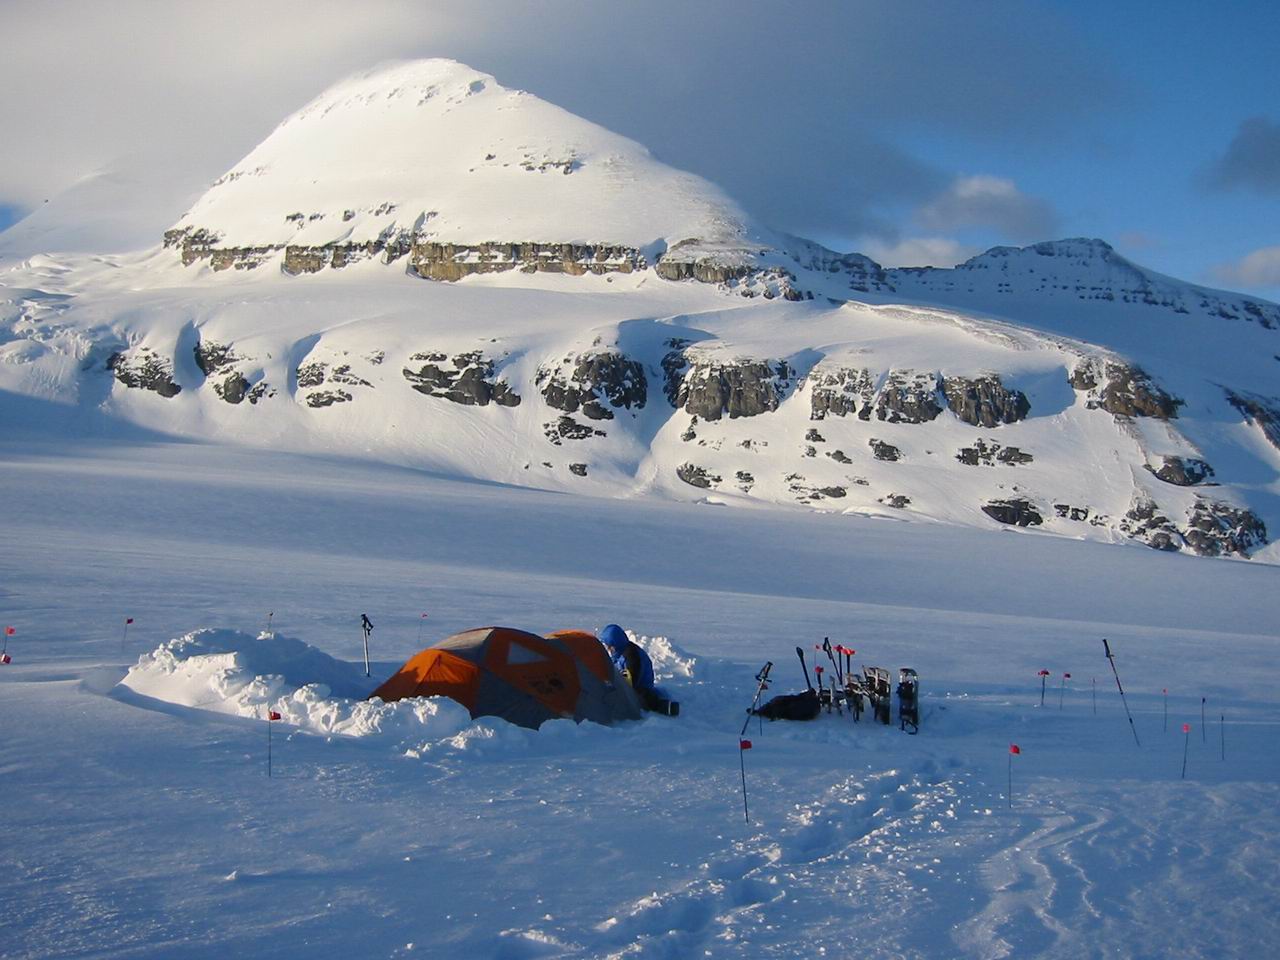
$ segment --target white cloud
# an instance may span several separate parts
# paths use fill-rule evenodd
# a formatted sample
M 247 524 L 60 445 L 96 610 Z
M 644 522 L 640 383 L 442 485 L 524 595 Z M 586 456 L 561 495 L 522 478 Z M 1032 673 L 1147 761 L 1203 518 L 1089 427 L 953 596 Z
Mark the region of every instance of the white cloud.
M 1213 272 L 1216 279 L 1225 284 L 1236 285 L 1248 288 L 1280 288 L 1280 245 L 1261 248 L 1250 253 L 1237 262 L 1218 266 Z
M 1032 241 L 1051 239 L 1057 219 L 1052 207 L 1044 200 L 1022 193 L 1013 180 L 987 175 L 960 176 L 942 193 L 918 208 L 915 214 L 915 221 L 924 229 L 945 232 L 974 228 L 993 229 L 1011 240 Z
M 951 267 L 981 252 L 981 249 L 960 243 L 950 238 L 933 236 L 904 238 L 894 243 L 889 243 L 869 238 L 858 244 L 857 249 L 886 267 L 917 266 Z

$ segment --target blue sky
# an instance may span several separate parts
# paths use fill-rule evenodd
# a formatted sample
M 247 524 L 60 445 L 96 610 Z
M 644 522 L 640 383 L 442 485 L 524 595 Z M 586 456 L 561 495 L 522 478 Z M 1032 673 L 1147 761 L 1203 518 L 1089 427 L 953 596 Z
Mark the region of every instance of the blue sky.
M 94 171 L 135 163 L 158 172 L 152 197 L 161 217 L 177 218 L 187 197 L 243 155 L 283 117 L 343 74 L 391 57 L 453 56 L 646 144 L 662 159 L 715 180 L 772 225 L 895 263 L 948 262 L 991 245 L 1082 235 L 1102 237 L 1139 262 L 1175 276 L 1280 297 L 1280 6 L 1260 2 L 928 2 L 865 0 L 779 4 L 762 0 L 651 1 L 638 5 L 563 0 L 548 4 L 478 0 L 468 4 L 374 0 L 358 10 L 336 0 L 260 4 L 234 0 L 214 23 L 200 3 L 108 0 L 92 6 L 10 0 L 0 8 L 0 129 L 21 131 L 22 150 L 0 154 L 0 225 Z M 48 71 L 50 36 L 58 37 L 59 70 Z

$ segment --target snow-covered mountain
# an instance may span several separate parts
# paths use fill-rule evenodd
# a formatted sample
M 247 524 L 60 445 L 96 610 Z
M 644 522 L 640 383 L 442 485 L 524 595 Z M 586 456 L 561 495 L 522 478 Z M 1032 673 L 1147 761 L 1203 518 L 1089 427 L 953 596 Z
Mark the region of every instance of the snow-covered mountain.
M 711 183 L 661 164 L 642 147 L 458 63 L 434 60 L 384 67 L 340 83 L 288 119 L 180 217 L 156 248 L 134 256 L 41 255 L 0 273 L 0 389 L 49 401 L 31 408 L 44 427 L 106 415 L 166 433 L 250 445 L 350 453 L 457 475 L 604 496 L 649 495 L 736 506 L 791 505 L 845 514 L 1023 529 L 1088 539 L 1135 540 L 1162 549 L 1280 560 L 1266 533 L 1280 528 L 1280 306 L 1146 272 L 1095 239 L 993 249 L 953 269 L 894 269 L 768 230 Z

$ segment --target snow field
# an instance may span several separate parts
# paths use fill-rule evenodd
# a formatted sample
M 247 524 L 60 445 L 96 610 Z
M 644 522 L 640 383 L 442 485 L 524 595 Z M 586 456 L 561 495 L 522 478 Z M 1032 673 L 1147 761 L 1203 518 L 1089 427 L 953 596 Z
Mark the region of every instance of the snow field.
M 1277 786 L 1274 568 L 1157 556 L 1144 549 L 902 524 L 713 509 L 695 505 L 585 500 L 333 460 L 121 439 L 57 447 L 7 440 L 0 489 L 11 512 L 0 534 L 0 602 L 19 631 L 0 681 L 5 840 L 0 850 L 3 953 L 17 957 L 278 954 L 516 957 L 783 957 L 825 949 L 827 956 L 1250 956 L 1277 936 Z M 537 734 L 442 709 L 428 716 L 404 705 L 361 727 L 346 683 L 361 683 L 358 612 L 373 617 L 373 674 L 385 677 L 416 649 L 422 609 L 424 644 L 486 621 L 544 630 L 619 621 L 647 639 L 684 714 L 613 728 L 552 722 Z M 752 824 L 743 823 L 736 738 L 762 662 L 775 660 L 773 694 L 801 689 L 793 648 L 829 635 L 859 649 L 856 661 L 920 670 L 923 732 L 916 737 L 831 715 L 810 724 L 752 724 L 746 760 Z M 283 657 L 241 658 L 271 609 L 276 632 L 307 641 Z M 1143 743 L 1135 749 L 1098 642 L 1110 637 Z M 1227 716 L 1227 763 L 1218 759 L 1217 722 L 1199 739 L 1199 696 Z M 292 712 L 274 731 L 274 778 L 265 778 L 265 724 L 259 711 L 269 702 Z M 1041 711 L 1037 669 L 1074 674 L 1060 711 L 1052 682 Z M 1018 742 L 1012 811 L 1004 797 L 1009 742 Z M 1187 782 L 1180 781 L 1182 721 L 1193 723 Z M 1161 732 L 1161 686 L 1171 689 L 1169 734 Z M 183 637 L 200 623 L 238 626 L 234 631 Z M 1089 678 L 1097 674 L 1099 715 L 1092 715 Z M 122 656 L 120 622 L 136 617 Z

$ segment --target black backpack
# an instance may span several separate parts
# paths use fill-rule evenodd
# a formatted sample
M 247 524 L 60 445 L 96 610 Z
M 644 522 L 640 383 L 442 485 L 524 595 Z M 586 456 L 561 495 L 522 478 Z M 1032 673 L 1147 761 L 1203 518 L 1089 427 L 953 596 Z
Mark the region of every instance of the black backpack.
M 804 721 L 816 719 L 820 712 L 820 704 L 817 692 L 811 688 L 801 693 L 776 696 L 752 713 L 771 720 L 799 720 Z

